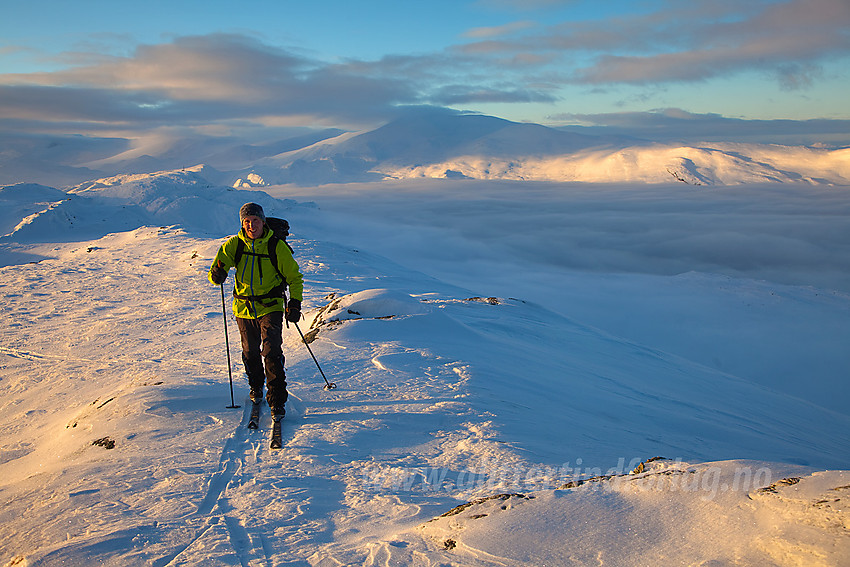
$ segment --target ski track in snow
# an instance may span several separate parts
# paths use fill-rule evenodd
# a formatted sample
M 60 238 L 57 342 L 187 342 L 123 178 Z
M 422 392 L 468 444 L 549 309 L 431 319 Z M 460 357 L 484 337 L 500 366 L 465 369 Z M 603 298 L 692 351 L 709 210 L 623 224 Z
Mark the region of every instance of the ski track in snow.
M 265 565 L 378 562 L 379 551 L 361 541 L 381 536 L 384 526 L 412 526 L 456 501 L 456 496 L 426 492 L 411 500 L 364 485 L 364 471 L 377 466 L 401 471 L 405 464 L 422 469 L 436 465 L 441 453 L 428 440 L 474 414 L 465 402 L 463 364 L 401 344 L 319 340 L 313 345 L 339 389 L 322 391 L 321 376 L 291 331 L 285 345 L 292 397 L 284 427 L 284 449 L 270 452 L 268 407 L 264 407 L 259 431 L 247 431 L 246 385 L 238 361 L 238 346 L 233 346 L 235 392 L 241 410 L 224 409 L 229 399 L 219 291 L 204 280 L 206 270 L 219 241 L 197 240 L 174 228 L 149 228 L 108 236 L 90 245 L 66 245 L 53 260 L 5 268 L 2 289 L 9 312 L 2 340 L 2 436 L 18 442 L 4 449 L 2 491 L 5 553 L 20 553 L 38 564 L 87 561 L 115 564 L 145 562 L 154 565 L 232 564 Z M 313 298 L 335 291 L 348 276 L 329 267 L 346 261 L 332 256 L 349 252 L 308 248 L 303 263 Z M 406 454 L 405 442 L 412 434 L 421 439 L 424 450 Z M 349 278 L 353 283 L 385 277 L 375 270 Z M 43 525 L 45 514 L 62 519 L 61 530 Z M 112 438 L 114 450 L 91 445 L 93 439 Z M 228 306 L 230 334 L 239 337 Z M 347 526 L 342 534 L 335 531 L 335 524 Z

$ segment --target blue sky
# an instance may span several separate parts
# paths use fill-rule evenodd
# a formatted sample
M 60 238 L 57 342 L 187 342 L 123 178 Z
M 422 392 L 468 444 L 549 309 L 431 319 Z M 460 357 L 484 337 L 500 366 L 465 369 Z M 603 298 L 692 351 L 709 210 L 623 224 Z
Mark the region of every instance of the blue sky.
M 133 132 L 176 127 L 221 134 L 297 126 L 361 128 L 385 122 L 407 105 L 432 105 L 551 125 L 577 124 L 640 131 L 677 121 L 673 129 L 712 122 L 720 129 L 744 123 L 766 133 L 811 127 L 813 136 L 848 138 L 850 75 L 850 3 L 846 0 L 658 0 L 628 1 L 536 0 L 322 1 L 306 2 L 246 0 L 236 2 L 181 0 L 134 2 L 95 0 L 0 0 L 0 130 L 133 136 Z

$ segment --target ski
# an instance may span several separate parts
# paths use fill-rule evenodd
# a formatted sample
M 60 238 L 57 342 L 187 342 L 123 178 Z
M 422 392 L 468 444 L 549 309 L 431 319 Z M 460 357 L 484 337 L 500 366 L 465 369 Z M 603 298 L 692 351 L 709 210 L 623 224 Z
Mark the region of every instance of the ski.
M 273 420 L 273 426 L 272 435 L 270 445 L 270 449 L 279 449 L 282 447 L 281 430 L 281 420 Z
M 261 402 L 252 402 L 252 406 L 249 421 L 247 425 L 248 429 L 258 429 L 259 422 L 259 418 Z

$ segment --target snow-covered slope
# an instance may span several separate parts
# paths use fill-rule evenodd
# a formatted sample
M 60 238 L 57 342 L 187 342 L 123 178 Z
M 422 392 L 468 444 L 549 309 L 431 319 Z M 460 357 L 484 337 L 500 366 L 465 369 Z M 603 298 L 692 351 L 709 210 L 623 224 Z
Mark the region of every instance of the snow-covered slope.
M 454 156 L 467 154 L 507 158 L 519 155 L 558 155 L 604 143 L 604 138 L 564 132 L 535 124 L 517 123 L 489 116 L 456 114 L 429 110 L 421 110 L 401 117 L 381 127 L 347 139 L 335 146 L 334 153 L 360 157 L 368 162 L 406 164 L 415 163 L 424 159 L 431 161 L 443 161 Z M 304 158 L 323 156 L 320 143 L 309 151 L 301 152 Z
M 465 289 L 307 230 L 321 224 L 320 208 L 209 184 L 198 170 L 116 177 L 79 185 L 66 197 L 45 187 L 15 186 L 0 194 L 22 216 L 6 215 L 3 247 L 34 247 L 51 258 L 0 268 L 0 286 L 7 323 L 0 331 L 0 526 L 0 563 L 12 565 L 104 564 L 109 565 L 496 565 L 585 564 L 591 558 L 620 566 L 659 561 L 711 563 L 745 559 L 755 564 L 839 564 L 849 556 L 847 488 L 847 470 L 850 417 L 653 348 L 594 329 L 516 294 L 490 297 L 487 279 Z M 255 199 L 293 224 L 292 244 L 306 280 L 304 328 L 324 371 L 339 387 L 327 392 L 313 360 L 292 328 L 286 333 L 285 348 L 291 393 L 281 452 L 269 451 L 267 411 L 257 433 L 245 429 L 247 387 L 240 371 L 235 322 L 223 316 L 221 292 L 204 278 L 215 250 L 237 224 L 238 204 Z M 79 239 L 60 212 L 73 205 L 101 223 L 95 235 Z M 231 409 L 224 338 L 225 319 L 230 329 L 237 409 Z M 767 321 L 760 334 L 767 341 L 773 330 Z M 646 462 L 659 454 L 671 460 Z
M 678 181 L 692 185 L 730 185 L 771 182 L 850 185 L 850 149 L 830 150 L 796 147 L 733 144 L 714 144 L 701 147 L 686 147 L 653 144 L 623 148 L 588 149 L 557 156 L 522 155 L 511 158 L 499 158 L 484 154 L 470 154 L 419 165 L 404 165 L 376 164 L 373 168 L 390 178 L 443 178 L 504 179 L 534 181 L 571 181 L 591 183 L 668 183 Z
M 848 414 L 850 385 L 845 378 L 850 362 L 847 321 L 850 316 L 850 193 L 830 187 L 767 184 L 705 189 L 678 184 L 613 186 L 456 180 L 407 180 L 311 188 L 267 187 L 273 195 L 298 201 L 313 200 L 322 214 L 299 221 L 311 232 L 350 246 L 370 250 L 464 288 L 480 289 L 479 294 L 525 298 L 563 315 L 621 336 Z

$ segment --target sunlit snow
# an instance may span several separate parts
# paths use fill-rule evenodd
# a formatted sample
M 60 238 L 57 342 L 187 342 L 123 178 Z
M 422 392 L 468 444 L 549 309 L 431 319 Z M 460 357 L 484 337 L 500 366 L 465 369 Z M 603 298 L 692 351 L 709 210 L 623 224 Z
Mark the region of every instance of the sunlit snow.
M 802 178 L 824 177 L 813 164 L 791 183 L 706 188 L 675 181 L 647 186 L 639 176 L 619 185 L 440 179 L 310 186 L 280 185 L 256 172 L 247 190 L 206 166 L 102 177 L 58 188 L 19 183 L 0 188 L 0 270 L 5 323 L 0 334 L 0 527 L 0 565 L 573 565 L 714 564 L 839 565 L 849 561 L 850 397 L 847 382 L 850 303 L 850 197 L 844 187 L 821 187 Z M 242 375 L 235 322 L 205 274 L 219 245 L 238 228 L 238 207 L 253 200 L 292 224 L 290 242 L 305 276 L 304 329 L 323 371 L 338 387 L 327 391 L 318 368 L 293 328 L 284 333 L 290 398 L 280 451 L 270 451 L 267 407 L 257 431 L 247 430 L 247 383 Z M 229 324 L 236 404 L 231 410 L 224 324 Z

